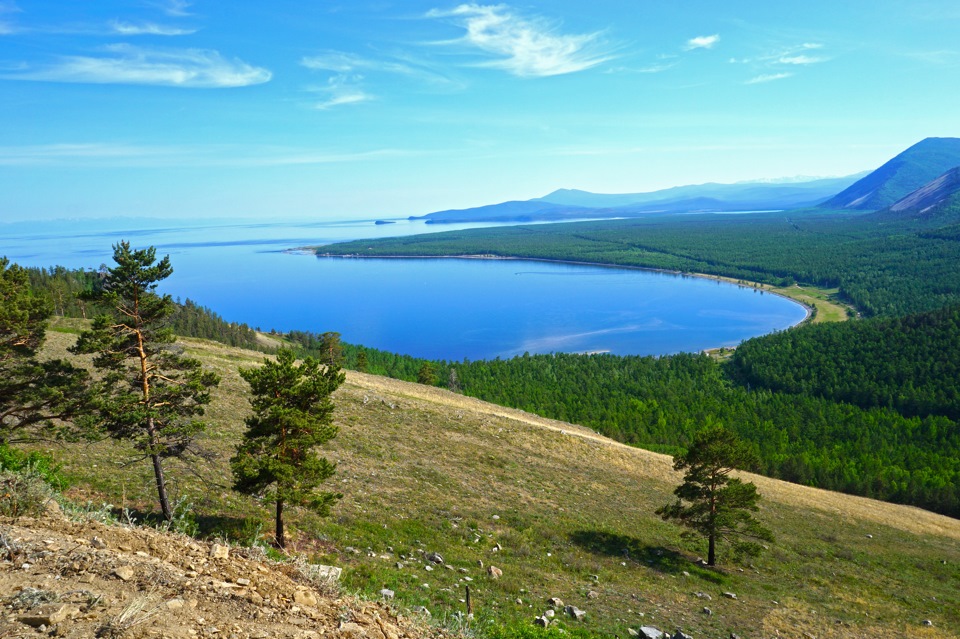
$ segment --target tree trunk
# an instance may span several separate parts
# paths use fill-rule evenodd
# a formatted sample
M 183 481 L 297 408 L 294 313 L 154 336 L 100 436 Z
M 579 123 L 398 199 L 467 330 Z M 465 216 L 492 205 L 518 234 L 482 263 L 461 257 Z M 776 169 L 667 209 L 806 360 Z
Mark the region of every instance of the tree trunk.
M 275 523 L 276 535 L 276 542 L 279 548 L 285 549 L 285 541 L 283 523 L 282 515 L 283 513 L 283 499 L 278 499 L 276 503 L 276 519 Z
M 160 456 L 157 454 L 152 454 L 151 457 L 153 463 L 160 504 L 164 518 L 170 523 L 173 519 L 173 514 L 171 510 L 165 484 L 165 478 Z
M 710 567 L 715 565 L 715 533 L 711 531 L 708 538 L 708 556 L 707 563 Z

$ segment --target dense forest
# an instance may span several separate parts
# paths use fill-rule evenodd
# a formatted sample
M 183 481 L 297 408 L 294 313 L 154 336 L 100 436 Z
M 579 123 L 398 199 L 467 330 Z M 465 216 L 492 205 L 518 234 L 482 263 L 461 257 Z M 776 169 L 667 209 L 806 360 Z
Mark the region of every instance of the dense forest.
M 406 256 L 475 255 L 553 259 L 719 275 L 778 285 L 789 285 L 796 282 L 840 289 L 841 296 L 866 316 L 898 316 L 960 303 L 960 246 L 956 226 L 960 219 L 960 206 L 953 205 L 917 216 L 854 213 L 818 210 L 731 215 L 652 216 L 640 219 L 478 229 L 381 240 L 365 240 L 318 247 L 318 255 Z
M 100 284 L 101 274 L 97 271 L 81 269 L 70 269 L 60 266 L 49 268 L 26 268 L 32 289 L 46 296 L 52 301 L 55 316 L 91 319 L 104 311 L 90 300 Z M 181 302 L 178 298 L 175 312 L 170 319 L 170 326 L 177 335 L 215 340 L 233 346 L 256 349 L 260 348 L 255 331 L 245 324 L 226 321 L 213 311 L 188 299 Z
M 864 408 L 890 407 L 907 416 L 943 415 L 955 420 L 960 419 L 960 306 L 953 306 L 928 313 L 869 321 L 814 325 L 749 340 L 739 346 L 730 362 L 732 376 L 742 383 L 795 394 L 812 395 L 850 403 Z

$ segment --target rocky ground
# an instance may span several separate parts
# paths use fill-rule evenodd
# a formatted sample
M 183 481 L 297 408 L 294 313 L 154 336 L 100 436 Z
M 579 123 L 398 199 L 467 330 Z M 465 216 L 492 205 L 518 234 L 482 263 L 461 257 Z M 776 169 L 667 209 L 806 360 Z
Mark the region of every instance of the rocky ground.
M 0 519 L 0 637 L 15 639 L 45 635 L 57 637 L 272 638 L 414 639 L 432 634 L 420 620 L 404 618 L 385 606 L 338 596 L 335 581 L 304 566 L 267 561 L 260 552 L 203 542 L 151 529 L 102 524 L 95 521 L 72 522 L 55 511 L 40 519 Z

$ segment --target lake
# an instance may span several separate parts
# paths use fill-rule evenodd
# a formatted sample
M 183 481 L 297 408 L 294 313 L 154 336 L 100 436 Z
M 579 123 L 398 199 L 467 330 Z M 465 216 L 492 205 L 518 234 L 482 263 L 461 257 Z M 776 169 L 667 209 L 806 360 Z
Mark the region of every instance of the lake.
M 112 220 L 93 222 L 24 223 L 0 225 L 0 254 L 22 265 L 96 268 L 102 263 L 111 264 L 111 245 L 124 238 L 136 247 L 157 246 L 159 255 L 170 254 L 175 273 L 163 283 L 162 291 L 209 307 L 227 319 L 267 330 L 338 331 L 347 342 L 420 357 L 446 360 L 505 358 L 524 353 L 575 352 L 657 355 L 739 344 L 744 339 L 793 326 L 805 317 L 805 308 L 789 300 L 738 286 L 700 278 L 648 271 L 513 260 L 319 258 L 309 254 L 283 252 L 292 247 L 364 238 L 396 236 L 494 225 L 425 225 L 421 220 L 375 225 L 373 221 L 258 223 Z

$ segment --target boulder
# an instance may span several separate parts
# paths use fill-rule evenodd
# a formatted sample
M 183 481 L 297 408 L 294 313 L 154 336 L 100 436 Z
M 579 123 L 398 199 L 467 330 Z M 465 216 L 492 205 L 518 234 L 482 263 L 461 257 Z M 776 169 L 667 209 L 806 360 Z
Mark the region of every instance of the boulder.
M 433 552 L 426 555 L 426 559 L 431 562 L 437 564 L 443 564 L 444 560 L 442 556 L 438 553 Z
M 498 579 L 502 577 L 503 573 L 501 569 L 492 565 L 488 567 L 487 571 L 489 575 L 493 579 Z
M 550 624 L 549 619 L 544 616 L 539 616 L 534 619 L 534 625 L 545 628 Z
M 564 608 L 564 602 L 560 599 L 556 597 L 552 597 L 547 600 L 547 604 L 555 610 Z
M 642 626 L 639 630 L 639 637 L 643 639 L 668 639 L 665 633 L 654 627 L 650 626 Z
M 586 614 L 585 611 L 581 610 L 575 606 L 569 605 L 564 608 L 566 614 L 578 622 L 583 620 Z

